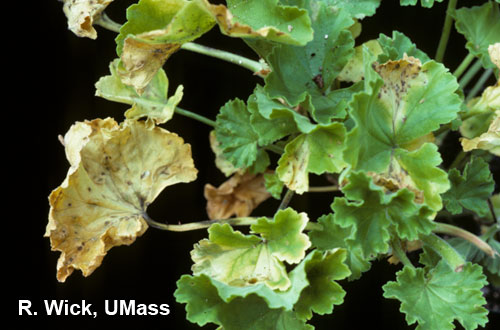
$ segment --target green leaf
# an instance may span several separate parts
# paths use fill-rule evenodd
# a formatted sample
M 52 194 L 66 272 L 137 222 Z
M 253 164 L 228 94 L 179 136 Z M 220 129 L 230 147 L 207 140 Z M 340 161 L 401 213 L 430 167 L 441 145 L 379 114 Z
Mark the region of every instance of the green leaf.
M 171 54 L 178 50 L 182 44 L 196 39 L 211 29 L 215 24 L 213 17 L 200 5 L 200 1 L 172 0 L 142 0 L 127 9 L 127 22 L 121 27 L 120 32 L 116 39 L 117 45 L 117 52 L 120 56 L 124 67 L 119 73 L 124 83 L 133 87 L 141 93 Z
M 177 302 L 182 303 L 186 303 L 187 319 L 192 322 L 201 326 L 212 323 L 222 326 L 226 329 L 231 330 L 274 330 L 297 330 L 314 329 L 297 318 L 294 313 L 281 308 L 277 309 L 270 309 L 264 299 L 254 294 L 250 294 L 244 297 L 238 297 L 224 301 L 220 296 L 217 288 L 209 277 L 203 274 L 198 276 L 183 275 L 177 283 L 177 289 L 174 294 Z
M 192 268 L 194 275 L 205 274 L 216 280 L 232 286 L 247 287 L 263 283 L 271 289 L 287 290 L 291 284 L 282 260 L 291 263 L 297 263 L 304 258 L 306 249 L 311 245 L 307 236 L 301 232 L 305 227 L 308 220 L 305 213 L 297 213 L 291 209 L 277 211 L 273 221 L 263 218 L 259 219 L 257 223 L 251 226 L 252 231 L 262 235 L 245 235 L 238 231 L 234 231 L 229 225 L 214 224 L 209 229 L 209 239 L 201 240 L 195 247 L 191 254 L 194 264 Z
M 381 2 L 381 0 L 362 0 L 354 1 L 332 0 L 327 0 L 326 2 L 336 7 L 341 8 L 348 12 L 351 17 L 358 19 L 362 19 L 367 16 L 371 16 L 375 13 Z
M 251 115 L 244 102 L 239 99 L 235 99 L 227 102 L 221 109 L 216 119 L 215 133 L 224 157 L 232 163 L 236 168 L 246 168 L 252 165 L 257 158 L 257 148 L 258 136 L 251 124 Z
M 400 311 L 406 314 L 406 320 L 409 325 L 418 322 L 417 330 L 432 329 L 454 329 L 453 321 L 457 320 L 465 329 L 476 329 L 478 325 L 484 326 L 488 322 L 487 315 L 488 311 L 483 307 L 486 303 L 480 289 L 487 284 L 486 278 L 483 274 L 480 266 L 467 262 L 461 272 L 455 272 L 442 260 L 434 267 L 427 271 L 422 268 L 413 268 L 405 267 L 397 273 L 397 282 L 387 282 L 383 287 L 385 298 L 394 298 L 402 301 Z
M 289 106 L 295 107 L 306 100 L 307 95 L 310 95 L 314 108 L 312 112 L 314 119 L 322 123 L 327 123 L 333 118 L 345 116 L 343 108 L 337 109 L 331 105 L 335 98 L 328 95 L 331 85 L 351 56 L 353 52 L 354 41 L 351 33 L 348 29 L 354 22 L 344 10 L 326 6 L 323 2 L 312 0 L 306 6 L 310 13 L 315 38 L 304 47 L 296 47 L 285 45 L 276 46 L 271 54 L 266 57 L 273 71 L 266 77 L 265 91 L 273 98 L 283 98 Z M 328 115 L 317 115 L 326 111 Z
M 375 60 L 378 55 L 382 54 L 383 51 L 378 41 L 376 40 L 370 40 L 356 47 L 354 54 L 338 76 L 339 80 L 349 82 L 358 82 L 365 78 L 365 69 L 369 64 L 368 68 L 371 68 L 371 63 Z
M 500 42 L 500 33 L 497 32 L 500 30 L 500 12 L 499 5 L 490 0 L 482 5 L 469 8 L 461 8 L 455 11 L 454 16 L 456 21 L 455 25 L 458 32 L 464 35 L 467 41 L 466 46 L 470 53 L 481 59 L 484 68 L 495 68 L 489 57 L 488 50 L 488 46 L 495 43 Z
M 353 246 L 353 244 L 347 244 L 346 240 L 352 235 L 353 227 L 344 228 L 335 223 L 333 214 L 329 214 L 323 216 L 318 219 L 318 223 L 322 225 L 322 230 L 314 229 L 309 232 L 309 236 L 311 240 L 312 245 L 323 251 L 332 250 L 338 248 L 343 248 L 347 250 L 346 263 L 352 274 L 349 278 L 350 281 L 360 278 L 362 273 L 370 269 L 371 265 L 369 259 L 364 258 L 361 247 L 360 245 Z
M 489 211 L 487 200 L 491 195 L 495 186 L 492 175 L 489 169 L 488 163 L 481 158 L 476 158 L 474 156 L 464 169 L 463 175 L 456 169 L 449 170 L 449 178 L 451 185 L 450 190 L 443 194 L 443 199 L 447 210 L 453 214 L 461 214 L 464 208 L 474 212 L 481 217 L 484 217 Z
M 319 125 L 312 131 L 308 134 L 301 134 L 287 144 L 284 153 L 279 160 L 276 172 L 281 181 L 289 188 L 300 194 L 308 190 L 309 184 L 308 173 L 322 174 L 326 172 L 331 173 L 338 173 L 346 166 L 342 158 L 342 152 L 344 148 L 345 127 L 339 123 L 333 123 L 327 126 Z
M 266 40 L 295 45 L 304 45 L 313 38 L 313 31 L 307 11 L 296 7 L 283 5 L 277 0 L 227 0 L 228 8 L 234 18 L 235 25 L 246 25 L 263 36 Z M 229 29 L 224 27 L 224 24 L 219 22 L 222 32 L 231 36 L 239 36 L 234 33 L 235 28 Z M 244 33 L 241 37 L 247 37 Z
M 392 31 L 392 38 L 389 37 L 383 34 L 380 34 L 377 40 L 380 45 L 382 49 L 383 53 L 378 56 L 378 62 L 383 63 L 389 60 L 398 60 L 403 59 L 404 55 L 411 56 L 418 58 L 423 64 L 430 60 L 429 56 L 422 51 L 420 51 L 412 41 L 402 33 L 397 31 Z
M 480 264 L 486 269 L 493 274 L 500 276 L 500 242 L 496 241 L 493 234 L 492 236 L 485 240 L 496 252 L 498 254 L 493 257 L 490 256 L 485 253 L 476 246 L 468 241 L 461 238 L 452 238 L 447 240 L 450 245 L 468 261 Z
M 351 228 L 351 235 L 345 240 L 349 248 L 360 248 L 365 259 L 371 259 L 377 255 L 388 251 L 391 233 L 402 239 L 409 240 L 418 239 L 419 235 L 429 235 L 434 227 L 434 223 L 430 219 L 432 213 L 428 207 L 414 203 L 415 194 L 407 189 L 402 189 L 395 192 L 385 191 L 383 187 L 374 184 L 372 179 L 362 172 L 351 172 L 347 179 L 348 183 L 342 189 L 346 197 L 340 198 L 336 197 L 332 206 L 334 213 L 334 222 L 344 228 Z
M 351 103 L 351 116 L 357 125 L 348 133 L 344 155 L 344 160 L 351 165 L 354 170 L 362 170 L 383 173 L 388 177 L 400 182 L 404 186 L 414 190 L 423 190 L 426 204 L 437 211 L 441 208 L 441 199 L 439 194 L 445 192 L 449 187 L 445 172 L 436 167 L 441 161 L 437 148 L 425 143 L 432 140 L 431 132 L 439 128 L 441 124 L 448 123 L 456 117 L 461 103 L 459 96 L 454 93 L 458 86 L 456 80 L 443 65 L 430 61 L 421 66 L 419 60 L 412 58 L 407 58 L 397 61 L 391 61 L 374 67 L 380 77 L 366 76 L 370 69 L 365 69 L 365 88 L 370 87 L 371 93 L 357 93 Z M 427 157 L 427 161 L 418 161 L 417 156 Z M 415 166 L 425 164 L 426 171 Z M 365 60 L 372 59 L 366 50 Z
M 176 107 L 181 100 L 182 96 L 182 85 L 179 85 L 174 95 L 170 97 L 167 96 L 168 88 L 168 80 L 164 71 L 160 69 L 140 96 L 135 89 L 122 83 L 121 79 L 117 73 L 117 67 L 120 61 L 116 58 L 110 65 L 110 69 L 111 75 L 102 77 L 96 84 L 96 95 L 112 101 L 133 105 L 132 108 L 128 110 L 125 114 L 128 119 L 137 119 L 143 117 L 147 117 L 148 122 L 152 124 L 161 124 L 171 119 Z
M 282 199 L 281 198 L 282 191 L 284 186 L 283 182 L 279 180 L 279 178 L 276 173 L 264 173 L 265 184 L 266 190 L 270 193 L 272 197 L 278 200 Z
M 327 314 L 331 314 L 335 305 L 339 305 L 343 303 L 345 292 L 339 284 L 334 281 L 344 279 L 351 273 L 347 266 L 343 263 L 346 258 L 347 251 L 344 249 L 336 249 L 326 253 L 322 253 L 317 250 L 312 251 L 310 258 L 305 266 L 305 270 L 307 274 L 307 279 L 310 284 L 302 291 L 298 302 L 295 304 L 294 309 L 300 319 L 305 320 L 312 319 L 312 312 L 322 315 Z
M 436 2 L 441 2 L 444 0 L 420 0 L 420 3 L 422 7 L 429 8 L 433 7 L 435 1 Z M 400 0 L 400 5 L 403 6 L 412 6 L 416 5 L 418 0 Z

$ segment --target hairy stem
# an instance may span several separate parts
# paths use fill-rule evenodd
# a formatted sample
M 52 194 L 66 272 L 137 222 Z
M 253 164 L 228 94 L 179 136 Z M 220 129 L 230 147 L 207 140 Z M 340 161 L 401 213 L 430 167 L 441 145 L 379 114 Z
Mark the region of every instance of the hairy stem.
M 215 127 L 216 124 L 215 121 L 214 121 L 202 116 L 187 110 L 182 109 L 178 107 L 176 107 L 175 112 L 176 113 L 190 118 L 201 122 L 213 127 Z
M 292 198 L 294 194 L 294 191 L 290 189 L 288 189 L 285 194 L 285 195 L 282 200 L 278 209 L 279 210 L 285 209 L 288 205 Z
M 260 217 L 242 217 L 225 219 L 205 220 L 197 222 L 193 222 L 184 224 L 170 224 L 158 222 L 149 217 L 149 215 L 145 212 L 143 212 L 142 216 L 148 224 L 150 226 L 162 230 L 178 232 L 183 232 L 197 230 L 201 229 L 205 229 L 216 223 L 223 224 L 227 223 L 232 226 L 249 226 L 255 224 Z M 305 229 L 308 230 L 320 230 L 324 227 L 320 224 L 315 222 L 308 222 Z
M 453 73 L 454 76 L 458 79 L 464 72 L 469 66 L 472 62 L 474 60 L 475 56 L 470 53 L 469 53 L 462 62 L 459 66 Z
M 489 78 L 493 72 L 493 70 L 492 69 L 488 69 L 483 72 L 483 73 L 478 80 L 469 93 L 466 98 L 466 102 L 475 97 L 478 93 L 480 91 L 483 89 L 484 85 Z
M 471 243 L 491 257 L 495 257 L 495 250 L 488 244 L 479 237 L 468 231 L 458 227 L 449 224 L 441 223 L 436 223 L 437 227 L 432 232 L 445 234 L 462 238 L 466 240 Z
M 401 241 L 399 239 L 395 238 L 391 243 L 392 250 L 394 255 L 402 262 L 404 266 L 411 268 L 415 268 L 407 256 L 401 245 Z
M 309 187 L 310 188 L 306 191 L 309 192 L 319 192 L 317 193 L 324 192 L 332 192 L 339 191 L 339 187 L 336 185 L 330 185 L 332 186 L 327 186 Z
M 465 261 L 459 253 L 450 245 L 445 240 L 434 234 L 431 234 L 420 238 L 423 243 L 428 246 L 444 259 L 455 272 L 461 272 L 465 263 Z
M 453 22 L 452 12 L 456 9 L 457 0 L 449 0 L 446 15 L 445 21 L 443 27 L 441 36 L 437 50 L 435 58 L 437 62 L 442 62 L 443 60 L 450 34 Z
M 474 77 L 481 68 L 482 68 L 482 64 L 480 60 L 476 60 L 474 64 L 470 67 L 464 75 L 459 81 L 459 86 L 463 89 Z
M 119 25 L 121 24 L 115 22 L 108 17 L 106 13 L 102 13 L 98 20 L 94 23 L 108 30 L 118 33 L 120 33 L 120 29 L 122 25 Z
M 265 68 L 265 64 L 260 62 L 249 59 L 245 57 L 228 52 L 197 44 L 195 43 L 189 42 L 182 45 L 181 48 L 187 50 L 209 56 L 223 60 L 243 67 L 259 75 L 258 73 Z

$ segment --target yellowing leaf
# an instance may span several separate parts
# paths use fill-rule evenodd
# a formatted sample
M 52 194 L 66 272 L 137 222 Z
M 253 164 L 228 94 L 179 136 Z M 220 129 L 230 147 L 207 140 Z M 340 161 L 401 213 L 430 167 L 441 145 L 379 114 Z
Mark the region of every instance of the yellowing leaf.
M 488 52 L 491 60 L 500 70 L 500 43 L 496 43 L 494 44 L 493 44 L 488 47 Z
M 165 187 L 176 183 L 193 181 L 196 177 L 197 171 L 194 167 L 189 144 L 185 144 L 179 136 L 157 127 L 148 130 L 144 122 L 126 121 L 119 126 L 112 118 L 82 122 L 74 124 L 65 136 L 64 141 L 67 156 L 71 167 L 64 182 L 50 194 L 49 200 L 51 205 L 45 236 L 50 237 L 52 249 L 62 252 L 57 264 L 57 279 L 62 282 L 76 269 L 80 269 L 85 277 L 90 275 L 101 263 L 108 250 L 115 246 L 130 244 L 148 228 L 143 216 L 147 207 Z
M 488 150 L 496 156 L 500 156 L 500 110 L 495 112 L 495 117 L 489 127 L 488 131 L 482 134 L 478 137 L 472 139 L 462 138 L 460 139 L 462 144 L 463 149 L 467 152 L 476 149 Z
M 103 11 L 113 0 L 64 0 L 63 10 L 68 20 L 68 28 L 79 37 L 87 37 L 93 39 L 97 39 L 97 33 L 92 24 L 100 17 Z
M 244 174 L 236 173 L 232 177 L 217 188 L 209 184 L 205 185 L 205 189 L 204 193 L 207 200 L 207 212 L 210 219 L 225 219 L 235 215 L 239 217 L 244 217 L 250 215 L 253 210 L 261 203 L 271 196 L 265 187 L 265 180 L 262 174 L 256 175 L 248 173 Z
M 215 155 L 215 164 L 218 169 L 227 177 L 228 177 L 235 173 L 239 171 L 232 163 L 223 156 L 223 152 L 220 147 L 220 143 L 216 140 L 215 130 L 210 132 L 209 139 L 211 149 Z

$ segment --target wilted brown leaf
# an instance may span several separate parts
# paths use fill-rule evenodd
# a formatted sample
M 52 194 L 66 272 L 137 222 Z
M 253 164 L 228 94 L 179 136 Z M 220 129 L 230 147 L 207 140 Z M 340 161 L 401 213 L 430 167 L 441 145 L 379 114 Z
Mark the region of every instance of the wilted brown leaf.
M 93 39 L 97 39 L 97 33 L 92 24 L 100 17 L 103 11 L 113 0 L 64 0 L 63 10 L 68 20 L 68 28 L 79 37 L 87 37 Z
M 234 215 L 238 217 L 244 217 L 250 215 L 253 210 L 261 203 L 271 196 L 266 190 L 264 177 L 261 173 L 257 175 L 248 173 L 242 175 L 237 173 L 217 188 L 209 184 L 206 184 L 204 194 L 207 201 L 207 211 L 209 219 L 223 219 L 228 218 Z
M 50 194 L 49 200 L 51 205 L 45 236 L 50 237 L 52 249 L 62 252 L 57 264 L 57 279 L 62 282 L 76 269 L 80 269 L 85 276 L 90 275 L 101 263 L 108 250 L 115 246 L 130 244 L 148 228 L 143 216 L 147 207 L 165 187 L 176 183 L 194 181 L 197 173 L 191 157 L 191 147 L 175 134 L 157 127 L 149 129 L 143 122 L 126 121 L 119 126 L 112 118 L 75 123 L 64 137 L 66 154 L 71 166 L 63 183 Z

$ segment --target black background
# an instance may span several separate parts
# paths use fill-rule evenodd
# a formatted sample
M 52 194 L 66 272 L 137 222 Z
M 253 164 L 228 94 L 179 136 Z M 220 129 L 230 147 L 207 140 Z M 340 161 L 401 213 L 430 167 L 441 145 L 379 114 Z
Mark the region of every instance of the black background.
M 43 238 L 49 209 L 47 196 L 64 180 L 68 167 L 63 148 L 56 137 L 65 133 L 74 122 L 111 116 L 120 122 L 127 107 L 94 96 L 94 84 L 102 76 L 108 74 L 108 65 L 116 57 L 114 40 L 115 34 L 97 26 L 98 40 L 79 38 L 68 30 L 60 1 L 50 0 L 10 11 L 17 20 L 4 31 L 4 36 L 14 40 L 2 46 L 8 58 L 4 63 L 4 112 L 4 144 L 7 148 L 3 162 L 9 166 L 3 174 L 7 179 L 3 234 L 4 254 L 3 273 L 12 279 L 4 282 L 4 289 L 10 293 L 6 303 L 18 329 L 51 324 L 56 330 L 66 326 L 76 329 L 113 327 L 134 328 L 141 326 L 151 329 L 199 329 L 185 319 L 185 305 L 177 304 L 174 299 L 175 283 L 181 275 L 190 273 L 191 262 L 189 252 L 197 241 L 206 237 L 206 231 L 181 233 L 165 232 L 151 228 L 131 246 L 116 247 L 109 251 L 102 265 L 87 279 L 77 270 L 63 284 L 56 281 L 56 264 L 60 253 L 50 251 L 49 239 Z M 256 84 L 263 82 L 245 69 L 205 56 L 181 50 L 170 58 L 165 66 L 172 93 L 179 84 L 184 84 L 184 97 L 180 106 L 213 119 L 222 105 L 230 99 L 237 97 L 246 100 Z M 208 182 L 218 186 L 225 179 L 215 167 L 208 142 L 209 126 L 178 115 L 162 127 L 177 133 L 192 145 L 194 162 L 199 171 L 196 182 L 168 187 L 147 210 L 152 218 L 173 223 L 207 219 L 202 187 Z M 381 286 L 394 278 L 394 273 L 400 268 L 383 261 L 374 262 L 372 269 L 358 281 L 341 283 L 347 293 L 344 304 L 336 307 L 332 315 L 314 317 L 311 322 L 319 329 L 358 329 L 368 325 L 383 329 L 408 329 L 403 314 L 399 313 L 399 301 L 383 299 Z M 385 0 L 374 17 L 363 20 L 363 32 L 357 43 L 378 37 L 379 32 L 390 35 L 395 28 L 410 37 L 420 49 L 433 56 L 439 40 L 446 4 L 436 4 L 433 10 L 416 7 L 398 7 L 399 1 Z M 171 313 L 167 316 L 145 316 L 106 317 L 103 307 L 105 299 L 134 299 L 138 303 L 168 303 Z M 43 316 L 43 299 L 66 299 L 75 303 L 85 299 L 99 313 L 98 318 Z M 307 212 L 313 221 L 328 211 L 334 195 L 328 194 L 295 196 L 290 205 L 297 210 Z M 217 27 L 196 42 L 257 59 L 241 40 L 222 36 Z M 454 31 L 447 51 L 445 64 L 453 70 L 465 56 L 464 39 Z M 117 22 L 125 22 L 125 8 L 135 1 L 121 0 L 109 5 L 108 15 Z M 18 299 L 30 299 L 39 315 L 18 317 Z M 254 215 L 271 215 L 278 206 L 279 201 L 269 200 L 255 210 Z M 457 144 L 448 144 L 443 152 L 445 164 L 453 158 L 458 149 Z M 499 326 L 498 315 L 490 315 L 489 330 Z M 475 1 L 459 1 L 459 6 L 470 4 Z M 313 177 L 313 183 L 322 181 Z

